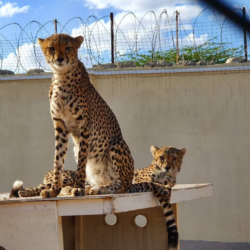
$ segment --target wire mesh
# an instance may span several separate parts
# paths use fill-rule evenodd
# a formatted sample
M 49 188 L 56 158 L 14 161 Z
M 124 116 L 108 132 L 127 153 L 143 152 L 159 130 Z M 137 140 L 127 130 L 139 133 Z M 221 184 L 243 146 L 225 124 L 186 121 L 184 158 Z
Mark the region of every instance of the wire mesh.
M 79 59 L 84 63 L 87 68 L 92 68 L 98 65 L 103 66 L 103 68 L 126 67 L 137 69 L 141 67 L 166 67 L 174 71 L 176 65 L 185 66 L 225 64 L 228 59 L 237 57 L 237 62 L 245 62 L 245 50 L 244 45 L 248 49 L 250 43 L 249 38 L 249 34 L 247 34 L 247 44 L 244 43 L 244 32 L 233 24 L 225 17 L 218 15 L 214 10 L 205 8 L 197 17 L 193 22 L 182 22 L 182 16 L 178 14 L 178 24 L 176 21 L 176 12 L 170 16 L 165 9 L 158 17 L 153 11 L 146 13 L 143 17 L 139 18 L 133 13 L 128 13 L 121 18 L 114 18 L 114 45 L 112 49 L 111 42 L 111 33 L 109 15 L 99 19 L 93 16 L 88 17 L 86 21 L 78 17 L 73 17 L 63 25 L 60 21 L 57 20 L 57 27 L 58 33 L 66 33 L 73 36 L 84 35 L 84 41 L 79 50 Z M 22 74 L 36 72 L 50 72 L 50 69 L 45 60 L 41 50 L 36 41 L 38 37 L 45 38 L 53 34 L 54 19 L 43 24 L 33 21 L 22 27 L 17 23 L 11 23 L 0 28 L 0 64 L 1 74 Z M 68 28 L 69 24 L 74 21 L 78 21 L 78 26 L 72 30 Z M 4 34 L 14 30 L 15 35 L 15 39 L 10 39 Z M 211 13 L 207 16 L 208 20 L 205 23 L 201 16 L 208 11 Z M 114 55 L 115 64 L 111 64 L 111 53 L 113 48 Z M 234 11 L 243 11 L 238 8 Z M 249 13 L 247 10 L 247 18 L 249 18 Z

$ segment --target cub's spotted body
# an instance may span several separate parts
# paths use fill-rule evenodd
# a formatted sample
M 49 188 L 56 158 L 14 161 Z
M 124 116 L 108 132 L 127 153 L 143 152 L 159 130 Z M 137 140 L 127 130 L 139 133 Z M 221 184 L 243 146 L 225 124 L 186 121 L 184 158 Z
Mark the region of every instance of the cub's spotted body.
M 98 194 L 126 192 L 131 185 L 133 177 L 134 165 L 129 148 L 123 138 L 119 125 L 115 116 L 109 107 L 95 89 L 91 83 L 87 72 L 84 66 L 79 60 L 77 56 L 77 51 L 84 39 L 81 36 L 74 38 L 64 34 L 55 34 L 44 40 L 38 39 L 46 60 L 53 72 L 52 82 L 49 93 L 51 115 L 54 124 L 55 132 L 55 152 L 53 181 L 49 189 L 46 187 L 41 193 L 41 197 L 54 197 L 58 195 L 63 185 L 63 172 L 64 162 L 68 146 L 69 135 L 71 134 L 75 145 L 74 150 L 77 167 L 73 189 L 71 195 L 85 195 L 85 185 L 88 183 L 91 187 L 89 194 Z
M 173 187 L 176 183 L 176 179 L 177 173 L 181 170 L 182 159 L 186 151 L 186 148 L 179 149 L 172 147 L 164 146 L 166 147 L 159 148 L 155 146 L 151 146 L 150 150 L 154 158 L 152 164 L 146 168 L 135 170 L 134 173 L 133 183 L 152 182 L 171 186 L 169 187 Z
M 134 176 L 133 183 L 128 192 L 140 192 L 153 191 L 156 197 L 159 201 L 162 206 L 167 228 L 168 234 L 168 249 L 173 250 L 178 249 L 178 231 L 173 212 L 172 207 L 170 203 L 171 193 L 171 189 L 176 183 L 176 177 L 181 168 L 182 160 L 186 152 L 186 148 L 179 149 L 172 147 L 167 147 L 167 146 L 160 148 L 153 146 L 152 145 L 150 149 L 154 158 L 152 164 L 148 167 L 141 169 L 135 171 Z
M 182 160 L 186 152 L 186 148 L 179 149 L 172 147 L 167 147 L 158 148 L 153 145 L 150 149 L 153 156 L 153 161 L 151 165 L 145 168 L 134 171 L 133 185 L 126 191 L 130 193 L 137 192 L 144 192 L 153 191 L 153 192 L 161 204 L 165 218 L 168 234 L 169 249 L 173 250 L 177 249 L 178 243 L 178 232 L 170 202 L 171 194 L 171 189 L 176 183 L 176 177 L 181 168 Z M 54 171 L 50 171 L 45 175 L 43 183 L 33 188 L 27 188 L 25 189 L 22 187 L 23 183 L 19 181 L 15 182 L 11 191 L 10 197 L 28 197 L 38 195 L 42 192 L 42 190 L 51 188 L 54 176 Z M 63 178 L 63 185 L 62 194 L 71 194 L 76 176 L 76 172 L 69 170 L 62 170 Z M 87 190 L 92 188 L 87 186 Z

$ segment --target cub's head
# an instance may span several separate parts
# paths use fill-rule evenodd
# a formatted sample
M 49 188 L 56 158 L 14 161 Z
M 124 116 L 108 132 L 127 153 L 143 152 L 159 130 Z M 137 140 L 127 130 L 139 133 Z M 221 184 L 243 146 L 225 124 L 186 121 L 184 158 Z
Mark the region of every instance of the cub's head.
M 154 158 L 152 163 L 155 164 L 162 169 L 163 172 L 167 172 L 175 175 L 180 171 L 183 157 L 186 153 L 186 149 L 184 148 L 178 149 L 174 147 L 169 146 L 165 146 L 161 148 L 159 148 L 155 146 L 151 146 L 150 149 L 152 154 Z
M 78 62 L 78 50 L 81 45 L 83 41 L 83 37 L 81 36 L 74 38 L 66 34 L 55 34 L 45 39 L 42 39 L 38 38 L 38 42 L 40 45 L 47 62 L 50 66 L 52 70 L 57 72 L 59 71 L 63 71 L 71 67 L 76 63 Z

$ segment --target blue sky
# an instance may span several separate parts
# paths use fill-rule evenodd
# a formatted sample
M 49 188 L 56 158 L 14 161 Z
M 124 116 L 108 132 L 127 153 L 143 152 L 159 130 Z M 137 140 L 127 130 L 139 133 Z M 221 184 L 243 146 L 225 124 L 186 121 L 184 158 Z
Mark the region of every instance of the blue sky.
M 40 29 L 36 23 L 25 27 L 26 34 L 20 35 L 20 30 L 18 25 L 7 25 L 11 23 L 18 23 L 22 28 L 30 22 L 35 20 L 41 24 L 56 19 L 63 25 L 69 20 L 74 17 L 79 17 L 85 21 L 88 17 L 92 15 L 98 18 L 108 15 L 113 12 L 117 24 L 122 20 L 121 28 L 125 33 L 120 32 L 120 36 L 116 50 L 122 53 L 127 53 L 135 50 L 135 26 L 140 23 L 134 20 L 131 14 L 124 19 L 125 14 L 132 11 L 140 20 L 146 12 L 153 10 L 158 16 L 165 8 L 172 19 L 175 9 L 180 12 L 180 19 L 183 24 L 187 24 L 184 32 L 179 34 L 180 45 L 199 45 L 218 35 L 220 31 L 219 26 L 210 26 L 214 17 L 212 11 L 205 11 L 199 18 L 200 25 L 193 36 L 192 30 L 193 26 L 188 24 L 192 24 L 197 17 L 205 7 L 199 0 L 92 0 L 18 0 L 14 1 L 11 0 L 7 1 L 0 1 L 0 27 L 8 26 L 0 30 L 0 68 L 11 69 L 16 72 L 40 66 L 36 63 L 44 57 L 37 57 L 38 53 L 35 53 L 37 58 L 34 58 L 34 47 L 33 42 L 36 41 L 36 37 L 46 37 L 54 32 L 54 26 L 51 22 L 44 27 L 47 29 Z M 91 37 L 92 40 L 87 45 L 88 37 L 85 40 L 83 55 L 83 61 L 88 58 L 95 57 L 94 62 L 89 63 L 90 66 L 94 63 L 102 62 L 105 58 L 110 62 L 110 38 L 105 30 L 109 31 L 110 27 L 109 18 L 104 19 L 99 26 L 95 25 L 95 20 L 93 17 L 89 22 L 89 27 L 94 28 L 92 35 L 95 33 L 97 37 Z M 141 28 L 137 35 L 138 42 L 136 47 L 144 51 L 150 51 L 152 43 Z M 83 34 L 83 26 L 79 19 L 75 19 L 67 24 L 67 31 L 74 36 Z M 233 44 L 237 47 L 242 45 L 242 32 L 237 38 L 232 26 L 225 33 L 224 37 L 229 37 L 224 41 Z M 169 27 L 166 27 L 166 32 L 163 32 L 161 37 L 165 39 L 165 50 L 172 48 L 175 41 L 175 37 L 171 35 Z M 245 6 L 250 10 L 250 0 L 226 0 L 233 8 Z M 149 14 L 143 20 L 144 27 L 155 27 L 153 14 Z M 88 45 L 93 54 L 90 54 L 87 50 Z M 39 45 L 35 49 L 39 51 Z M 18 54 L 22 54 L 21 58 Z M 153 37 L 153 34 L 148 35 Z
M 200 1 L 194 0 L 157 0 L 153 1 L 149 0 L 104 0 L 85 0 L 87 1 L 79 0 L 19 0 L 13 1 L 9 1 L 0 1 L 0 26 L 3 26 L 9 23 L 16 22 L 23 26 L 24 26 L 29 22 L 33 20 L 39 21 L 42 24 L 48 21 L 56 18 L 63 24 L 67 22 L 70 18 L 79 16 L 84 20 L 86 20 L 88 16 L 93 15 L 99 18 L 113 12 L 115 16 L 127 12 L 132 11 L 140 16 L 148 11 L 153 10 L 157 13 L 166 8 L 170 13 L 177 9 L 187 9 L 182 17 L 184 21 L 187 17 L 190 21 L 194 18 L 193 13 L 196 9 L 198 10 L 204 8 Z M 245 5 L 250 10 L 250 4 L 249 0 L 226 0 L 232 6 L 237 5 L 241 6 Z M 77 22 L 73 22 L 69 26 L 70 29 L 77 26 Z M 206 15 L 202 18 L 206 19 Z

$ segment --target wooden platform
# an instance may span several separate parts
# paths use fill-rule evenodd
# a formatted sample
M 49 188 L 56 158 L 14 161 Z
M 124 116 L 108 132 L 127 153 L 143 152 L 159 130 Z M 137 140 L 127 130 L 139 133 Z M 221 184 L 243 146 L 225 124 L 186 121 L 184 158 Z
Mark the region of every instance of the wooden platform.
M 108 249 L 153 250 L 157 242 L 157 250 L 166 249 L 167 241 L 166 230 L 162 212 L 158 202 L 152 193 L 136 193 L 130 194 L 101 195 L 80 197 L 73 197 L 65 196 L 47 199 L 43 199 L 39 197 L 21 198 L 8 198 L 8 194 L 0 194 L 0 245 L 7 250 L 43 250 L 47 249 L 60 250 L 103 250 Z M 206 184 L 187 184 L 177 185 L 173 188 L 171 202 L 175 211 L 175 216 L 178 223 L 178 207 L 176 203 L 212 196 L 212 184 L 208 183 Z M 148 223 L 146 227 L 142 228 L 136 227 L 132 220 L 138 214 L 142 214 L 147 217 Z M 104 220 L 104 215 L 113 213 L 118 215 L 118 223 L 113 226 L 107 225 Z M 119 238 L 113 239 L 109 234 L 113 234 Z M 159 233 L 160 237 L 156 237 Z M 133 239 L 132 243 L 129 239 Z

